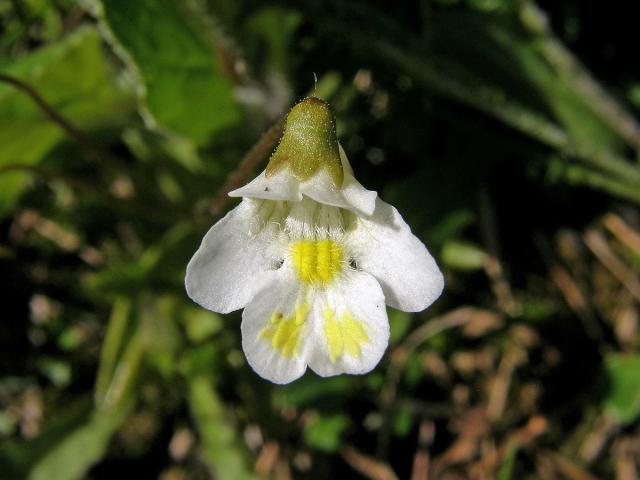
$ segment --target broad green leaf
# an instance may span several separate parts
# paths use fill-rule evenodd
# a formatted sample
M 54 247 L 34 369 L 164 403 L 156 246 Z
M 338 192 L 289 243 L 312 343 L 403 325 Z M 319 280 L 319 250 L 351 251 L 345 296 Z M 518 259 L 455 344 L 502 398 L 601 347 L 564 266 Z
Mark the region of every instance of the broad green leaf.
M 606 357 L 604 364 L 605 374 L 607 385 L 606 395 L 604 399 L 604 405 L 606 410 L 622 423 L 626 424 L 632 422 L 640 416 L 640 354 L 630 354 L 626 355 L 618 354 L 611 354 Z
M 213 42 L 201 36 L 201 30 L 194 27 L 199 20 L 193 12 L 189 12 L 185 3 L 172 0 L 103 0 L 101 16 L 111 32 L 110 40 L 114 42 L 115 48 L 131 65 L 136 67 L 140 82 L 143 86 L 144 113 L 152 126 L 155 122 L 202 144 L 216 131 L 233 125 L 239 120 L 240 110 L 233 97 L 231 85 L 225 77 Z
M 348 394 L 353 393 L 354 389 L 354 381 L 346 376 L 339 376 L 328 378 L 323 378 L 310 375 L 306 375 L 296 381 L 278 388 L 274 399 L 277 405 L 282 407 L 289 406 L 298 407 L 311 406 L 326 402 L 326 400 L 338 398 L 346 401 Z
M 233 426 L 230 422 L 222 403 L 213 387 L 211 380 L 207 376 L 197 375 L 189 379 L 188 398 L 190 410 L 202 438 L 202 454 L 213 475 L 217 478 L 227 478 L 240 480 L 256 478 L 248 467 L 245 449 L 237 437 Z
M 29 469 L 41 459 L 59 443 L 87 422 L 91 412 L 91 402 L 87 398 L 86 401 L 77 402 L 67 405 L 66 410 L 49 422 L 44 430 L 34 439 L 27 441 L 13 441 L 5 443 L 0 450 L 0 470 L 5 478 L 10 480 L 15 479 L 23 480 L 27 475 Z
M 463 270 L 475 270 L 483 268 L 488 254 L 477 246 L 467 242 L 452 240 L 445 243 L 442 250 L 441 258 L 443 263 L 451 268 Z
M 303 432 L 305 441 L 310 447 L 329 452 L 335 451 L 340 447 L 342 434 L 349 424 L 347 416 L 343 414 L 335 414 L 337 415 L 319 416 L 312 419 L 306 424 Z
M 3 479 L 54 480 L 70 480 L 83 478 L 90 467 L 104 455 L 111 437 L 129 412 L 131 404 L 122 404 L 118 408 L 106 411 L 90 410 L 88 402 L 77 405 L 70 405 L 67 409 L 67 415 L 56 420 L 39 436 L 27 442 L 14 442 L 4 445 L 0 452 L 0 469 Z
M 221 316 L 215 313 L 208 311 L 197 306 L 188 305 L 182 309 L 180 317 L 185 327 L 187 337 L 192 342 L 197 343 L 205 340 L 219 331 L 223 328 L 223 322 Z
M 6 69 L 6 73 L 21 79 L 34 89 L 55 109 L 73 123 L 82 127 L 85 132 L 101 128 L 119 126 L 132 111 L 134 98 L 117 81 L 103 51 L 99 35 L 94 28 L 86 27 L 77 30 L 59 42 L 39 50 L 14 62 Z M 31 166 L 37 164 L 65 135 L 62 129 L 51 121 L 35 104 L 29 96 L 9 85 L 0 82 L 0 146 L 0 216 L 5 215 L 23 190 L 28 174 L 21 170 L 4 170 L 10 165 Z
M 87 470 L 104 455 L 111 437 L 124 419 L 127 409 L 119 412 L 108 411 L 110 412 L 95 411 L 91 416 L 88 422 L 72 432 L 53 447 L 33 468 L 28 476 L 29 480 L 69 480 L 83 478 Z

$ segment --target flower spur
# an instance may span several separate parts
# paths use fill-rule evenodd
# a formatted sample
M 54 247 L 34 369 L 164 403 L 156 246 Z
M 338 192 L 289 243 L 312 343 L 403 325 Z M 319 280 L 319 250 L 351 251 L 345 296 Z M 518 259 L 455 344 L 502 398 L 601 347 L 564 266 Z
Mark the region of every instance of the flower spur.
M 295 105 L 288 115 L 283 136 L 265 171 L 247 185 L 230 193 L 234 197 L 242 197 L 241 203 L 210 229 L 188 265 L 185 282 L 188 294 L 195 302 L 212 311 L 225 313 L 244 308 L 241 328 L 243 349 L 249 364 L 259 375 L 275 383 L 284 384 L 299 378 L 308 367 L 321 376 L 367 373 L 377 365 L 388 345 L 389 327 L 385 304 L 404 311 L 422 311 L 438 298 L 444 286 L 443 277 L 434 260 L 420 240 L 415 237 L 396 209 L 378 198 L 376 193 L 365 189 L 356 179 L 336 137 L 333 115 L 325 101 L 315 98 L 308 98 Z

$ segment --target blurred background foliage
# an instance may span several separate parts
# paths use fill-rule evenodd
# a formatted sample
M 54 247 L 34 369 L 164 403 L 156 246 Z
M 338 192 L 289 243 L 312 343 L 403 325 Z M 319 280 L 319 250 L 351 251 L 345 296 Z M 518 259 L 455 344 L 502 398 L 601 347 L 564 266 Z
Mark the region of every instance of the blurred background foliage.
M 151 478 L 213 478 L 528 479 L 637 478 L 640 454 L 640 358 L 639 349 L 640 255 L 640 78 L 633 2 L 469 0 L 364 1 L 146 0 L 0 0 L 0 289 L 2 297 L 0 336 L 0 479 Z M 183 290 L 184 268 L 207 228 L 232 205 L 224 193 L 258 173 L 277 138 L 277 121 L 296 100 L 310 93 L 328 99 L 336 112 L 340 139 L 361 182 L 397 207 L 432 250 L 446 273 L 447 289 L 435 306 L 418 315 L 389 311 L 393 340 L 380 366 L 367 376 L 320 379 L 311 373 L 284 388 L 259 379 L 246 364 L 239 343 L 239 313 L 219 317 L 189 302 Z

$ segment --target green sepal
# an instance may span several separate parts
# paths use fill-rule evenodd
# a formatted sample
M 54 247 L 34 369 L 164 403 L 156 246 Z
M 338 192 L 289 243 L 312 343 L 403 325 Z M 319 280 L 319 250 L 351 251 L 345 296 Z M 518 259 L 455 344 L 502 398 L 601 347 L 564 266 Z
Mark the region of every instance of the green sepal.
M 340 188 L 343 182 L 344 174 L 339 152 L 334 116 L 327 102 L 319 98 L 309 97 L 296 104 L 290 111 L 287 117 L 284 132 L 279 144 L 272 156 L 266 170 L 266 177 L 272 176 L 287 166 L 290 173 L 299 181 L 306 181 L 314 175 L 322 168 L 326 170 L 336 187 Z

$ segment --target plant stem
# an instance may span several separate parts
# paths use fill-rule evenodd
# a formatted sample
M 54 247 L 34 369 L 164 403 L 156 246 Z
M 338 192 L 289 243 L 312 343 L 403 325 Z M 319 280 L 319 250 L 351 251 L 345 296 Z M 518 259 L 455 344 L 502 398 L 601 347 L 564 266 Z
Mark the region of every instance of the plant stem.
M 384 42 L 375 42 L 379 53 L 390 62 L 410 74 L 420 82 L 441 94 L 471 106 L 492 116 L 521 132 L 559 151 L 568 156 L 577 158 L 590 165 L 626 181 L 636 183 L 640 186 L 640 170 L 625 159 L 607 151 L 573 138 L 562 128 L 539 115 L 515 103 L 507 101 L 504 96 L 488 87 L 474 87 L 464 85 L 444 76 L 423 62 L 416 61 L 414 57 L 396 47 Z
M 262 161 L 278 142 L 283 133 L 284 127 L 284 118 L 281 118 L 263 134 L 259 140 L 240 161 L 235 169 L 231 172 L 211 203 L 210 212 L 214 215 L 218 215 L 230 199 L 228 193 L 241 185 L 257 166 Z
M 128 400 L 130 393 L 138 378 L 138 374 L 142 365 L 145 351 L 145 343 L 140 331 L 137 331 L 130 339 L 118 364 L 114 372 L 112 380 L 104 396 L 104 401 L 98 406 L 102 409 L 106 410 L 116 408 Z
M 640 203 L 640 187 L 629 184 L 619 179 L 610 177 L 601 173 L 576 164 L 570 166 L 567 172 L 567 177 L 570 182 L 583 184 L 594 188 L 599 189 L 637 203 Z
M 110 384 L 113 378 L 113 374 L 117 364 L 118 354 L 121 350 L 125 334 L 131 311 L 131 302 L 129 298 L 119 297 L 114 303 L 104 342 L 102 347 L 96 382 L 94 395 L 96 404 L 101 404 L 104 400 Z
M 523 25 L 535 36 L 541 53 L 550 65 L 555 69 L 556 73 L 585 97 L 587 105 L 611 128 L 630 144 L 636 151 L 640 153 L 640 125 L 634 117 L 602 87 L 599 83 L 572 53 L 562 43 L 551 31 L 546 14 L 532 1 L 524 0 L 521 2 L 520 17 Z

